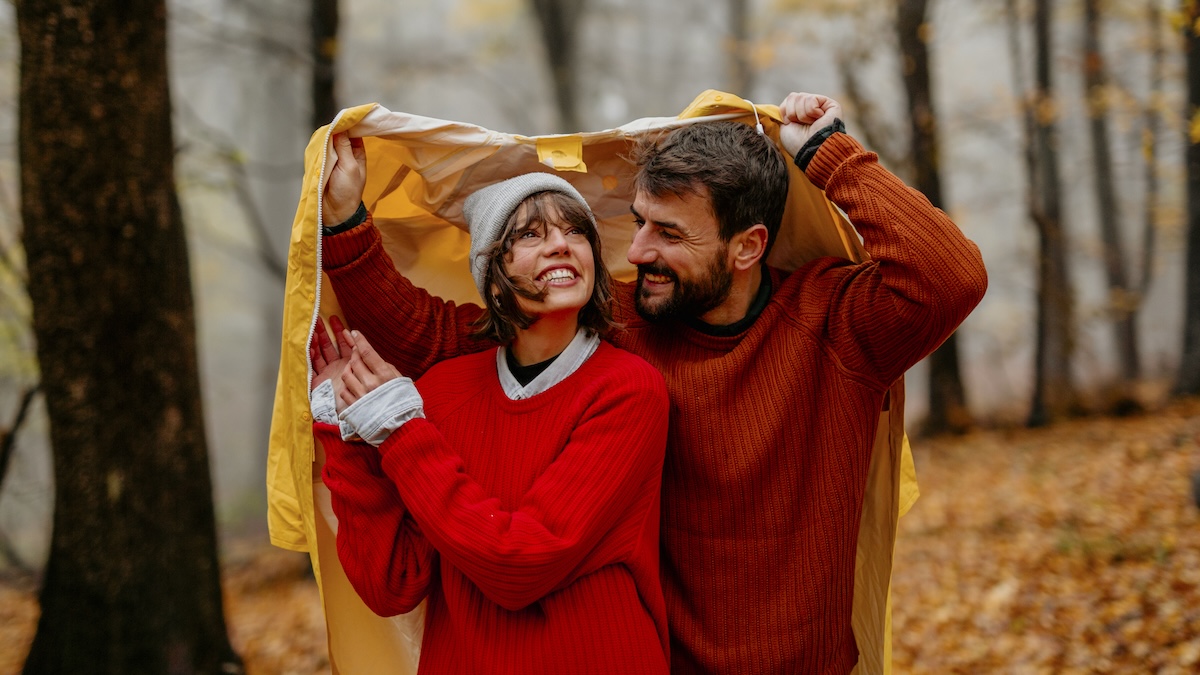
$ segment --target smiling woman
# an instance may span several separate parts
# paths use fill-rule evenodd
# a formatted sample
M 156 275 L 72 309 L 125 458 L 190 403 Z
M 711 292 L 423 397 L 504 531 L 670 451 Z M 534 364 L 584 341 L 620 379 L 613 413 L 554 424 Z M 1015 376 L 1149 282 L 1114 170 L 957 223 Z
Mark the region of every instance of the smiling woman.
M 351 584 L 368 607 L 384 617 L 410 612 L 427 599 L 419 670 L 440 673 L 668 672 L 666 611 L 658 571 L 659 497 L 667 429 L 668 399 L 662 375 L 642 359 L 600 340 L 612 324 L 609 274 L 603 265 L 594 216 L 581 195 L 565 180 L 544 172 L 514 177 L 478 191 L 463 204 L 472 239 L 469 261 L 486 310 L 459 311 L 454 323 L 473 322 L 477 338 L 498 341 L 502 346 L 438 363 L 414 384 L 379 356 L 363 336 L 331 320 L 338 346 L 319 322 L 312 351 L 314 432 L 326 454 L 323 475 L 337 517 L 337 554 Z M 405 311 L 417 334 L 423 322 L 456 309 L 425 293 Z

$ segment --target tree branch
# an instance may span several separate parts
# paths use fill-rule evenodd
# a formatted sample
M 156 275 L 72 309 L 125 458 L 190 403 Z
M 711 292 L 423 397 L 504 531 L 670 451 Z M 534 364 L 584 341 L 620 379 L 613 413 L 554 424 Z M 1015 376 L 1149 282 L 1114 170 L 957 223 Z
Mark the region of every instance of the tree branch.
M 26 418 L 34 397 L 40 389 L 40 384 L 36 384 L 23 391 L 13 423 L 6 429 L 0 429 L 0 489 L 3 486 L 15 445 L 17 435 Z

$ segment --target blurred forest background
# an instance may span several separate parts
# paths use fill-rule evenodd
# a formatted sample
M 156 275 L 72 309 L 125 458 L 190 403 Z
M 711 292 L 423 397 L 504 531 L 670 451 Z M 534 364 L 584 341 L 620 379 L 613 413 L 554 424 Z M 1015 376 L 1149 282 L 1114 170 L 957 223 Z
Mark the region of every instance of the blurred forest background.
M 950 343 L 908 374 L 907 409 L 924 497 L 903 525 L 897 571 L 897 663 L 915 672 L 1027 672 L 1018 663 L 1061 671 L 1108 671 L 1152 659 L 1153 670 L 1186 672 L 1200 662 L 1200 538 L 1188 480 L 1200 467 L 1200 410 L 1188 396 L 1200 392 L 1200 258 L 1187 256 L 1200 254 L 1200 57 L 1195 0 L 715 0 L 704 3 L 622 0 L 169 0 L 141 0 L 120 11 L 96 2 L 44 3 L 0 2 L 0 578 L 9 590 L 0 622 L 0 668 L 20 668 L 38 613 L 34 597 L 50 556 L 56 478 L 106 485 L 109 495 L 138 489 L 52 448 L 47 399 L 67 391 L 38 357 L 32 296 L 62 273 L 33 273 L 46 246 L 71 248 L 71 233 L 27 221 L 36 210 L 23 196 L 21 149 L 34 147 L 27 120 L 71 110 L 31 102 L 93 97 L 81 89 L 46 93 L 52 79 L 24 81 L 35 67 L 52 67 L 58 45 L 37 40 L 42 25 L 90 25 L 71 59 L 108 48 L 101 15 L 123 28 L 127 51 L 165 50 L 173 176 L 190 266 L 203 427 L 194 446 L 210 467 L 215 520 L 226 562 L 226 608 L 235 650 L 261 673 L 321 670 L 320 607 L 292 557 L 256 550 L 265 539 L 265 459 L 278 356 L 285 261 L 308 137 L 342 107 L 375 101 L 389 108 L 528 135 L 611 128 L 639 117 L 675 115 L 705 88 L 723 89 L 759 103 L 777 104 L 791 90 L 824 93 L 844 103 L 849 131 L 946 211 L 982 249 L 991 280 L 987 296 Z M 262 638 L 270 628 L 245 618 L 255 593 L 283 578 L 291 585 L 271 611 L 288 613 L 296 643 Z M 121 142 L 93 140 L 86 106 L 74 125 L 100 171 L 121 171 Z M 1117 593 L 1079 591 L 1074 604 L 1031 606 L 1067 588 L 1045 580 L 1091 578 Z M 115 346 L 79 338 L 76 350 L 102 361 Z M 1133 575 L 1109 582 L 1097 570 L 1123 567 Z M 1088 617 L 1102 624 L 1093 635 L 1077 627 Z M 107 294 L 104 285 L 61 292 Z M 268 571 L 265 579 L 247 580 L 251 568 Z M 1021 638 L 1056 632 L 1049 642 Z

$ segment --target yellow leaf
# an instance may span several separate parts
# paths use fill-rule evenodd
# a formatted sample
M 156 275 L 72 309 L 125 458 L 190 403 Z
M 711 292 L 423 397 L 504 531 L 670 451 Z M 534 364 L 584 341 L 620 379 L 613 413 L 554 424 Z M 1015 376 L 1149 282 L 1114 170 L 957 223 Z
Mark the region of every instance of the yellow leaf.
M 1192 144 L 1200 143 L 1200 109 L 1193 111 L 1191 117 L 1189 124 L 1189 139 Z

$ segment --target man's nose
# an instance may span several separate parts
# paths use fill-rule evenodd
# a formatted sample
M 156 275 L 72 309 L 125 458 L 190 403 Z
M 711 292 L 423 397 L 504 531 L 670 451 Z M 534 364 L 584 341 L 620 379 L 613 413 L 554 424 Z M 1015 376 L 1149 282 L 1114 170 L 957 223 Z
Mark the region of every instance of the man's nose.
M 647 264 L 652 262 L 656 259 L 656 255 L 648 241 L 648 228 L 643 226 L 636 229 L 627 254 L 627 259 L 631 264 L 636 265 Z

